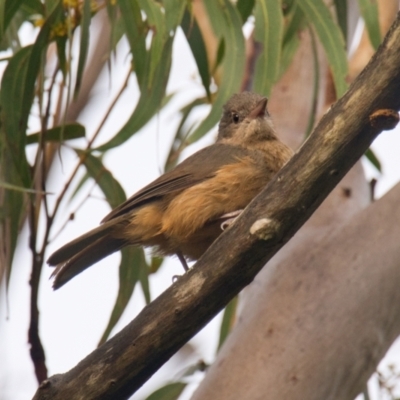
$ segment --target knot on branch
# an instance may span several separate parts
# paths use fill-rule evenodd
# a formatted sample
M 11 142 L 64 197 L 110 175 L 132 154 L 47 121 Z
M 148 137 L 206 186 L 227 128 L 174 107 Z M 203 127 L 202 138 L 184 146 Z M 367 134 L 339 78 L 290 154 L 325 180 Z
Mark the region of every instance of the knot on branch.
M 280 224 L 275 220 L 268 218 L 262 218 L 253 223 L 250 229 L 250 234 L 257 236 L 258 239 L 263 240 L 269 240 L 277 236 L 277 234 Z
M 369 117 L 370 124 L 371 126 L 380 130 L 391 130 L 396 126 L 399 121 L 399 115 L 397 111 L 392 109 L 381 109 L 372 113 Z

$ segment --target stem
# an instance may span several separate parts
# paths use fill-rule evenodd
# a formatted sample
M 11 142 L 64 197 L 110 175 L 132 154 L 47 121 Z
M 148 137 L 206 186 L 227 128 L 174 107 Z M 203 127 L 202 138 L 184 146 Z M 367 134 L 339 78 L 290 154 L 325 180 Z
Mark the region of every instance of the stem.
M 43 261 L 43 257 L 39 254 L 36 253 L 37 228 L 36 224 L 35 211 L 34 196 L 31 196 L 29 214 L 30 234 L 30 246 L 32 254 L 32 270 L 30 282 L 31 287 L 30 308 L 30 323 L 28 333 L 28 341 L 31 347 L 30 352 L 31 357 L 34 367 L 37 380 L 40 383 L 47 378 L 47 368 L 45 362 L 45 355 L 39 334 L 39 310 L 37 305 L 38 289 Z

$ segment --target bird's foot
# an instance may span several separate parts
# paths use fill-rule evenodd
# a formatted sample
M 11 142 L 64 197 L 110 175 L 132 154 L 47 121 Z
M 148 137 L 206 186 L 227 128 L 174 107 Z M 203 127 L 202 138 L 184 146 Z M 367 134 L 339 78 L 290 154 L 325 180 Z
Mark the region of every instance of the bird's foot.
M 232 212 L 224 214 L 220 219 L 229 218 L 222 222 L 220 226 L 222 231 L 225 231 L 228 227 L 232 225 L 238 217 L 243 211 L 244 210 L 237 210 Z

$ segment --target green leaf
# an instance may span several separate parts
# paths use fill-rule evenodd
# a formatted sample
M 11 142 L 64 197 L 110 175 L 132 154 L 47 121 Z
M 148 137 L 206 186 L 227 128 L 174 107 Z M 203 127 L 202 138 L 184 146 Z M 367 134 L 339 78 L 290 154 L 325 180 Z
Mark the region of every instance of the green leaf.
M 75 150 L 78 156 L 82 159 L 88 173 L 96 182 L 104 194 L 112 209 L 116 207 L 126 200 L 126 196 L 124 191 L 122 187 L 109 170 L 105 168 L 100 158 L 96 157 L 89 153 L 75 148 Z
M 347 0 L 334 0 L 335 5 L 336 17 L 344 38 L 347 43 Z
M 107 326 L 100 340 L 99 345 L 105 342 L 121 316 L 127 305 L 133 293 L 134 288 L 139 279 L 141 269 L 145 268 L 148 269 L 145 259 L 143 249 L 132 246 L 128 246 L 121 250 L 121 262 L 119 268 L 119 289 L 116 301 Z M 126 196 L 120 184 L 103 165 L 100 159 L 92 155 L 81 150 L 75 150 L 82 159 L 88 173 L 97 183 L 104 194 L 111 207 L 114 208 L 126 200 Z
M 255 39 L 262 44 L 263 50 L 257 60 L 255 68 L 253 86 L 258 93 L 269 96 L 273 85 L 278 77 L 280 64 L 282 40 L 283 36 L 283 16 L 280 1 L 272 0 L 257 0 L 255 10 Z
M 241 17 L 243 25 L 245 23 L 251 14 L 254 7 L 255 1 L 256 0 L 238 0 L 236 6 Z
M 314 32 L 310 28 L 311 43 L 313 59 L 314 74 L 313 81 L 313 89 L 312 96 L 311 109 L 308 118 L 308 122 L 305 133 L 305 137 L 308 137 L 311 133 L 314 127 L 315 121 L 317 117 L 318 96 L 319 90 L 320 75 L 318 55 L 316 38 Z
M 314 27 L 324 49 L 332 72 L 336 90 L 336 94 L 338 98 L 342 96 L 347 89 L 346 77 L 347 73 L 347 58 L 344 40 L 341 32 L 339 26 L 335 24 L 329 10 L 322 0 L 298 0 L 298 4 L 306 16 L 308 21 Z
M 13 177 L 10 183 L 20 183 L 28 189 L 31 185 L 31 181 L 28 162 L 25 155 L 26 133 L 26 127 L 30 109 L 33 99 L 33 93 L 28 97 L 24 97 L 25 87 L 33 82 L 28 82 L 29 67 L 29 63 L 32 53 L 32 46 L 27 46 L 18 52 L 12 57 L 7 66 L 2 78 L 0 94 L 1 122 L 3 129 L 2 136 L 2 140 L 8 151 L 8 158 L 12 158 L 13 171 L 18 175 Z M 11 164 L 6 167 L 11 169 Z
M 80 190 L 84 185 L 90 179 L 90 175 L 86 172 L 82 177 L 77 184 L 68 201 L 71 202 L 79 192 Z
M 10 190 L 18 191 L 24 193 L 36 194 L 41 193 L 39 194 L 43 194 L 46 192 L 35 190 L 37 189 L 30 189 L 12 184 L 2 181 L 0 181 L 0 187 Z
M 382 172 L 382 167 L 380 161 L 370 147 L 365 153 L 366 158 L 370 161 L 375 168 L 380 172 Z
M 18 122 L 23 120 L 21 103 L 25 101 L 30 103 L 31 99 L 24 99 L 23 90 L 32 49 L 32 46 L 28 46 L 15 54 L 10 60 L 4 72 L 0 90 L 1 127 L 0 134 L 0 179 L 10 186 L 28 189 L 32 186 L 29 167 L 25 152 L 25 134 L 26 126 L 19 126 Z M 18 236 L 26 210 L 24 193 L 3 186 L 0 191 L 0 239 L 2 243 L 5 258 L 4 262 L 8 272 L 7 276 L 9 278 Z
M 91 20 L 91 0 L 84 0 L 83 5 L 83 11 L 81 23 L 80 38 L 79 55 L 75 86 L 74 93 L 74 97 L 77 97 L 81 84 L 83 75 L 88 53 L 89 42 L 90 38 L 90 29 L 89 31 Z
M 146 398 L 146 400 L 177 400 L 185 388 L 187 384 L 183 382 L 173 382 L 175 383 L 170 383 L 152 393 L 151 395 Z
M 283 74 L 291 64 L 294 55 L 297 49 L 300 42 L 298 32 L 304 28 L 304 20 L 305 22 L 304 14 L 300 8 L 295 4 L 293 4 L 288 12 L 286 16 L 286 28 L 283 36 L 282 51 L 281 56 L 280 69 L 279 74 L 276 81 L 280 79 Z
M 139 278 L 139 273 L 143 265 L 147 267 L 143 251 L 141 248 L 130 246 L 121 249 L 121 261 L 119 269 L 119 289 L 116 301 L 107 326 L 100 340 L 99 345 L 103 344 L 107 339 L 122 315 L 132 296 L 136 284 Z
M 152 266 L 148 267 L 147 263 L 140 263 L 139 268 L 139 280 L 143 293 L 146 303 L 147 304 L 151 303 L 151 296 L 148 276 L 149 278 L 149 273 L 151 270 Z M 153 263 L 153 257 L 152 259 L 152 265 Z
M 186 6 L 185 1 L 179 0 L 164 0 L 163 4 L 165 9 L 166 29 L 167 33 L 171 32 L 176 30 L 176 29 L 180 24 L 182 20 Z
M 229 97 L 240 89 L 244 70 L 245 60 L 245 48 L 241 22 L 241 18 L 235 6 L 228 0 L 214 1 L 216 0 L 205 0 L 204 3 L 212 26 L 215 33 L 219 38 L 224 40 L 225 48 L 230 50 L 224 52 L 224 57 L 222 67 L 223 71 L 221 81 L 210 112 L 208 115 L 189 137 L 187 142 L 192 143 L 196 141 L 214 127 L 221 117 L 222 107 Z
M 59 65 L 59 69 L 60 69 L 63 75 L 64 80 L 66 81 L 69 66 L 68 64 L 66 54 L 66 46 L 68 39 L 68 37 L 64 36 L 57 36 L 55 39 L 56 44 L 57 48 L 57 52 Z
M 3 38 L 3 36 L 10 22 L 21 5 L 23 1 L 24 0 L 0 0 L 0 42 Z
M 165 95 L 166 84 L 168 80 L 171 63 L 171 55 L 173 38 L 170 36 L 162 51 L 162 58 L 163 62 L 158 63 L 151 86 L 149 84 L 149 74 L 145 75 L 143 85 L 144 87 L 141 91 L 141 95 L 138 104 L 130 117 L 126 123 L 116 135 L 109 141 L 98 148 L 99 151 L 105 151 L 120 145 L 129 139 L 147 123 L 160 108 Z
M 203 98 L 199 98 L 194 100 L 182 108 L 180 112 L 182 115 L 181 120 L 178 126 L 166 161 L 164 167 L 164 171 L 168 171 L 174 167 L 177 163 L 181 152 L 185 149 L 187 144 L 186 140 L 190 131 L 190 128 L 183 130 L 184 126 L 191 112 L 198 106 L 206 104 L 207 99 Z
M 206 49 L 201 32 L 195 19 L 192 19 L 188 11 L 187 10 L 184 14 L 181 25 L 186 37 L 197 65 L 198 70 L 201 78 L 202 83 L 206 91 L 208 99 L 211 100 L 210 87 L 211 79 L 208 64 L 208 58 Z
M 80 138 L 85 137 L 85 127 L 78 123 L 70 123 L 63 126 L 59 126 L 52 128 L 48 129 L 44 134 L 43 141 L 47 142 L 51 141 L 54 142 L 58 142 Z M 37 132 L 27 136 L 27 140 L 26 143 L 29 144 L 38 143 L 40 138 L 41 132 Z
M 23 4 L 22 4 L 21 8 L 28 16 L 35 14 L 44 15 L 44 7 L 43 2 L 42 4 L 40 0 L 23 0 Z
M 379 14 L 377 2 L 376 0 L 358 0 L 358 2 L 361 14 L 365 22 L 366 27 L 370 41 L 376 51 L 382 41 L 379 23 Z
M 164 261 L 164 258 L 162 257 L 156 256 L 152 256 L 151 261 L 149 273 L 152 274 L 158 271 Z
M 121 17 L 116 6 L 117 5 L 110 2 L 106 2 L 106 8 L 111 29 L 110 38 L 110 53 L 115 51 L 117 45 L 119 41 L 125 33 L 124 25 L 121 21 Z
M 146 15 L 148 24 L 153 33 L 149 55 L 147 59 L 148 62 L 146 67 L 148 71 L 147 74 L 147 85 L 151 87 L 155 78 L 156 71 L 162 63 L 163 49 L 165 43 L 169 36 L 166 29 L 166 21 L 164 17 L 164 14 L 161 9 L 161 5 L 153 0 L 138 0 L 139 5 Z
M 236 316 L 236 312 L 238 303 L 238 298 L 236 295 L 236 297 L 232 299 L 226 307 L 224 311 L 223 318 L 221 325 L 220 332 L 218 347 L 218 351 L 220 349 L 222 345 L 225 341 L 229 334 L 234 324 Z
M 147 58 L 146 43 L 145 41 L 148 30 L 147 25 L 143 22 L 141 10 L 136 0 L 118 0 L 119 5 L 127 38 L 129 43 L 133 58 L 134 67 L 139 85 L 139 87 L 143 87 L 144 76 L 149 72 L 146 70 Z

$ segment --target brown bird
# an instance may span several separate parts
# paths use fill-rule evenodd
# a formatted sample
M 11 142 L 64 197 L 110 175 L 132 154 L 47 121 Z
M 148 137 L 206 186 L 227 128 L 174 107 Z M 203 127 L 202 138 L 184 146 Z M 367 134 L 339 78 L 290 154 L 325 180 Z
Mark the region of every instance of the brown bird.
M 160 255 L 177 255 L 187 270 L 186 259 L 197 260 L 221 233 L 227 221 L 232 221 L 266 185 L 274 175 L 292 156 L 292 151 L 278 139 L 266 108 L 267 99 L 255 93 L 246 92 L 233 95 L 224 107 L 216 143 L 197 152 L 138 192 L 112 211 L 102 220 L 101 225 L 60 248 L 47 260 L 50 265 L 57 266 L 54 272 L 54 289 L 59 288 L 76 275 L 105 257 L 129 245 L 154 247 Z

